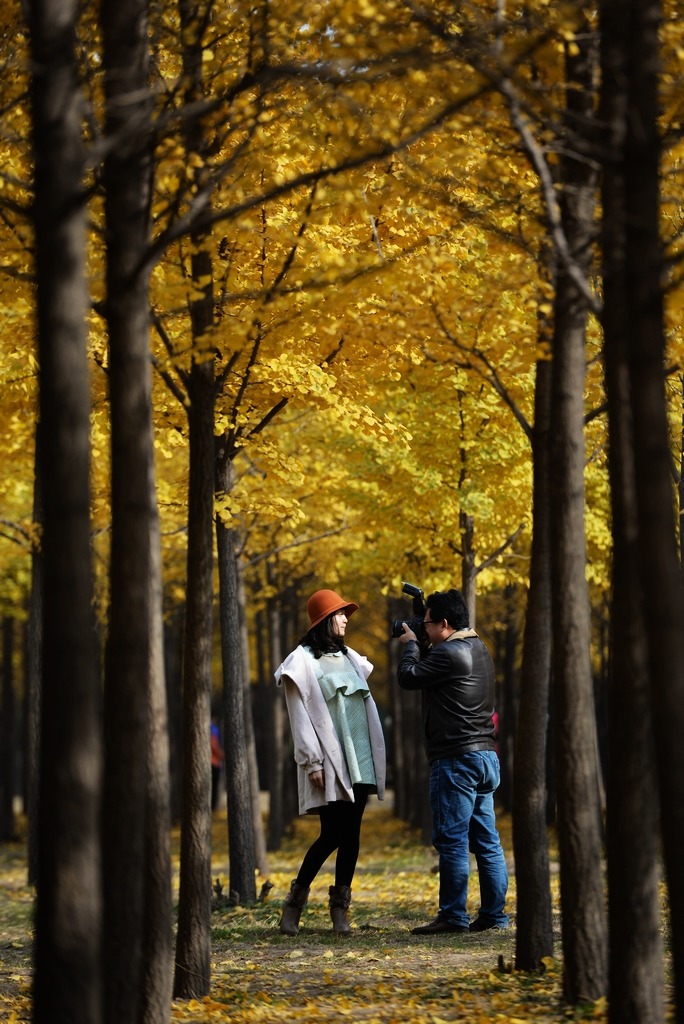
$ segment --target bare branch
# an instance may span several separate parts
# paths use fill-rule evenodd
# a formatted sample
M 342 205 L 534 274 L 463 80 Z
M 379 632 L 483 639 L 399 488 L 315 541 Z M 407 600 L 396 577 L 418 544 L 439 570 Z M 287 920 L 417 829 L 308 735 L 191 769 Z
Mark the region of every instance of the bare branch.
M 476 358 L 485 369 L 486 373 L 482 368 L 469 363 L 469 367 L 487 381 L 501 398 L 510 410 L 531 443 L 533 431 L 532 427 L 513 397 L 499 376 L 498 372 L 484 352 L 479 348 L 464 345 L 448 327 L 441 314 L 433 303 L 433 312 L 438 323 L 444 334 L 458 350 Z
M 17 523 L 0 517 L 0 526 L 7 529 L 0 528 L 0 536 L 23 548 L 27 548 L 31 551 L 34 547 L 34 541 L 29 531 Z
M 152 356 L 152 364 L 171 392 L 181 405 L 186 406 L 188 393 L 187 389 L 188 383 L 187 376 L 181 368 L 176 369 L 186 390 L 184 391 L 170 373 L 161 367 L 156 357 Z M 151 321 L 167 352 L 172 359 L 176 354 L 173 346 L 159 315 L 151 309 Z
M 475 573 L 478 574 L 494 563 L 508 548 L 512 546 L 516 539 L 525 528 L 525 524 L 521 524 L 505 541 L 480 563 L 475 568 Z
M 590 287 L 586 276 L 572 256 L 562 222 L 562 217 L 553 177 L 542 147 L 536 139 L 528 121 L 521 110 L 518 94 L 510 80 L 502 80 L 499 84 L 500 91 L 508 100 L 512 122 L 518 131 L 531 163 L 539 178 L 547 215 L 550 234 L 557 253 L 567 273 L 586 302 L 589 309 L 598 317 L 601 312 L 602 304 Z
M 259 554 L 249 561 L 245 562 L 245 568 L 251 568 L 263 561 L 273 557 L 285 551 L 299 547 L 312 544 L 323 539 L 341 534 L 347 530 L 348 526 L 345 523 L 343 526 L 325 531 L 319 534 L 309 537 L 299 538 L 289 543 Z

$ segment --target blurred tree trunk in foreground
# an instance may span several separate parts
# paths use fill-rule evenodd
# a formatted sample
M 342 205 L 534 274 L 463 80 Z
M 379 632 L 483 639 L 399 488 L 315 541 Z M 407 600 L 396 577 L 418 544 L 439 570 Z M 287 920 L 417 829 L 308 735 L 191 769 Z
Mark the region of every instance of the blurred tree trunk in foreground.
M 616 588 L 615 656 L 622 671 L 614 683 L 611 724 L 616 734 L 613 751 L 617 799 L 610 808 L 611 959 L 611 1019 L 662 1019 L 662 988 L 656 900 L 656 827 L 658 808 L 651 785 L 653 755 L 658 769 L 663 849 L 669 893 L 677 1020 L 684 1011 L 684 825 L 682 736 L 684 729 L 684 609 L 672 488 L 671 459 L 664 379 L 663 256 L 660 236 L 659 29 L 662 13 L 658 0 L 604 1 L 601 7 L 603 46 L 604 113 L 610 132 L 605 163 L 604 202 L 609 213 L 604 232 L 606 296 L 605 325 L 611 437 L 611 480 L 616 521 Z M 648 683 L 651 711 L 646 706 Z
M 98 1024 L 102 1019 L 101 952 L 100 781 L 101 775 L 100 684 L 94 626 L 90 518 L 90 397 L 86 347 L 84 147 L 82 141 L 82 97 L 78 82 L 76 50 L 77 3 L 72 0 L 36 0 L 28 7 L 32 66 L 31 92 L 35 196 L 34 207 L 38 353 L 40 369 L 39 415 L 42 432 L 39 472 L 44 496 L 42 547 L 44 568 L 42 710 L 38 836 L 39 856 L 35 927 L 34 1020 L 37 1024 Z

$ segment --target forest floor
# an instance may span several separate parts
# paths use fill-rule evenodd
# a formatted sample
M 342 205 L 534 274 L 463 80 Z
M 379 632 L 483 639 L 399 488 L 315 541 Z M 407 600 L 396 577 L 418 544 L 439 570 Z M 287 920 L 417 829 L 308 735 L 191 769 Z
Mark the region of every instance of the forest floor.
M 255 1024 L 277 1021 L 305 1024 L 323 1021 L 348 1021 L 376 1024 L 506 1021 L 512 1022 L 607 1021 L 605 1000 L 568 1009 L 562 1002 L 562 963 L 549 958 L 542 973 L 531 975 L 513 970 L 515 947 L 515 879 L 511 859 L 510 818 L 501 815 L 499 825 L 511 875 L 508 906 L 512 925 L 505 931 L 423 937 L 411 935 L 410 929 L 436 915 L 438 888 L 435 852 L 387 808 L 373 799 L 364 818 L 361 855 L 353 888 L 351 936 L 334 937 L 327 910 L 327 890 L 334 877 L 322 872 L 314 883 L 297 938 L 278 933 L 279 908 L 307 845 L 315 837 L 317 820 L 297 818 L 280 851 L 269 854 L 269 874 L 258 880 L 258 891 L 266 878 L 272 885 L 268 897 L 251 906 L 227 906 L 224 898 L 214 900 L 212 938 L 212 989 L 207 999 L 173 1002 L 171 1018 L 173 1022 Z M 30 1020 L 32 890 L 26 883 L 25 847 L 20 844 L 0 847 L 0 1024 L 21 1024 Z M 214 815 L 213 880 L 228 894 L 227 828 L 225 810 Z M 557 873 L 552 876 L 555 946 L 560 947 Z M 478 905 L 477 873 L 471 873 L 469 908 L 474 916 Z

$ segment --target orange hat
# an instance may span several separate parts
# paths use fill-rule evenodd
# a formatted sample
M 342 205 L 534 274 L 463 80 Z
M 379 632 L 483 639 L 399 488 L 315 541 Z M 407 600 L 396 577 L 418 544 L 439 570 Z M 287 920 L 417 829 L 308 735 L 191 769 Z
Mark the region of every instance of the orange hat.
M 330 590 L 319 590 L 310 597 L 307 603 L 307 610 L 310 620 L 310 628 L 314 627 L 329 615 L 340 610 L 344 610 L 348 616 L 358 609 L 358 605 L 344 600 L 337 594 Z

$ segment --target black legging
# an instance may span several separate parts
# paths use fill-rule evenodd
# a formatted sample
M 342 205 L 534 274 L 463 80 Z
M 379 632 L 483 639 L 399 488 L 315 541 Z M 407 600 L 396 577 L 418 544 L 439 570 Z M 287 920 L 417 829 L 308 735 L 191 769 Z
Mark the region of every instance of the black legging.
M 335 869 L 335 885 L 351 886 L 359 854 L 361 825 L 370 787 L 363 784 L 356 784 L 353 788 L 355 798 L 354 802 L 343 800 L 333 802 L 321 808 L 320 813 L 321 832 L 319 836 L 313 843 L 305 855 L 296 882 L 303 887 L 309 887 L 325 862 L 332 853 L 337 850 Z

